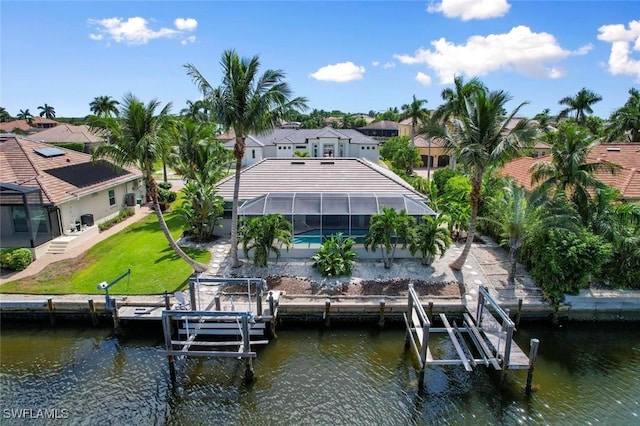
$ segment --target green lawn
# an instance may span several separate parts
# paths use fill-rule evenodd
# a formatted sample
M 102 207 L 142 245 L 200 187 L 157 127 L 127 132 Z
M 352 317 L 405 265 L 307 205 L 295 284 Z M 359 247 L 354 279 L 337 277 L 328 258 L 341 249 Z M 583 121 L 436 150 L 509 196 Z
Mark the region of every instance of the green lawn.
M 110 288 L 110 294 L 140 295 L 145 294 L 160 294 L 166 290 L 172 292 L 184 286 L 193 270 L 173 252 L 161 231 L 155 213 L 97 244 L 78 258 L 53 263 L 35 276 L 3 284 L 0 288 L 1 293 L 48 294 L 69 294 L 73 293 L 104 294 L 97 290 L 97 284 L 103 281 L 110 282 L 130 268 L 132 273 Z M 171 212 L 164 217 L 175 238 L 179 236 L 183 227 L 183 222 Z M 209 263 L 210 253 L 206 250 L 184 249 L 192 257 L 205 264 Z

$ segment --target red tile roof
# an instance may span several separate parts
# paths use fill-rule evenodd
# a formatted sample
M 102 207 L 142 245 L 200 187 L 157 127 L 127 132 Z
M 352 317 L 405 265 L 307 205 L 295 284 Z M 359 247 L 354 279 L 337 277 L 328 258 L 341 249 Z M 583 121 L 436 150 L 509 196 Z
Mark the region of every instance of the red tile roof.
M 83 186 L 77 186 L 72 183 L 56 177 L 46 171 L 79 165 L 89 168 L 93 167 L 92 157 L 90 155 L 62 148 L 54 148 L 61 151 L 63 155 L 48 157 L 38 154 L 36 150 L 51 148 L 51 145 L 26 138 L 14 136 L 10 137 L 0 135 L 0 181 L 6 183 L 13 183 L 30 187 L 38 187 L 42 190 L 43 200 L 46 204 L 56 204 L 88 194 L 104 190 L 120 184 L 141 178 L 142 173 L 134 168 L 125 167 L 126 173 L 109 179 L 99 181 Z
M 605 161 L 622 166 L 614 173 L 607 171 L 600 171 L 595 173 L 595 177 L 605 184 L 620 190 L 623 199 L 640 200 L 640 144 L 636 143 L 600 144 L 592 148 L 587 157 L 588 162 L 601 162 Z M 534 164 L 541 161 L 550 161 L 551 157 L 547 156 L 537 158 L 525 157 L 516 159 L 506 164 L 501 171 L 502 175 L 511 176 L 528 190 L 532 189 L 530 168 Z

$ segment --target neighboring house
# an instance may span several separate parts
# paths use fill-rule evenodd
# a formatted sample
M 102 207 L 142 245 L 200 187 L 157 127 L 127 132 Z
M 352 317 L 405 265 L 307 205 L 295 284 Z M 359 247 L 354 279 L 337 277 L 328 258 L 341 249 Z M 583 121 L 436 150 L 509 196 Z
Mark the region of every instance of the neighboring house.
M 91 155 L 49 145 L 23 137 L 9 134 L 0 134 L 0 243 L 1 247 L 27 247 L 33 249 L 36 255 L 44 251 L 51 240 L 63 235 L 75 234 L 84 229 L 97 229 L 93 225 L 115 217 L 125 205 L 125 200 L 134 206 L 136 198 L 142 199 L 145 193 L 141 172 L 131 168 L 119 168 L 104 160 L 93 161 Z
M 588 162 L 601 162 L 605 161 L 622 166 L 617 172 L 601 171 L 595 173 L 595 177 L 604 183 L 620 191 L 622 199 L 632 201 L 640 201 L 640 144 L 626 143 L 619 144 L 599 144 L 592 148 L 587 157 Z M 504 175 L 512 177 L 528 190 L 533 190 L 530 168 L 539 161 L 551 161 L 551 155 L 536 158 L 528 157 L 519 158 L 508 163 L 504 166 L 501 172 Z
M 534 158 L 541 157 L 542 157 L 550 153 L 551 149 L 551 145 L 548 144 L 539 140 L 535 142 L 533 156 Z
M 447 154 L 441 139 L 433 138 L 423 135 L 418 135 L 414 137 L 414 145 L 419 151 L 422 161 L 424 167 L 428 167 L 430 162 L 430 167 L 433 168 L 435 167 L 440 168 L 449 166 L 452 162 L 449 154 Z
M 347 129 L 335 129 L 326 127 L 322 129 L 277 129 L 263 135 L 250 135 L 245 139 L 246 149 L 242 165 L 247 166 L 257 163 L 266 158 L 295 158 L 295 151 L 306 152 L 310 158 L 336 158 L 353 157 L 366 158 L 376 163 L 379 159 L 378 142 L 355 130 Z M 224 144 L 229 149 L 233 149 L 236 140 L 230 140 Z
M 30 138 L 47 143 L 84 143 L 84 153 L 90 153 L 98 146 L 103 143 L 103 138 L 99 135 L 91 130 L 89 126 L 85 125 L 73 125 L 65 123 L 60 123 L 59 125 L 30 135 Z
M 320 243 L 320 236 L 338 232 L 361 239 L 368 230 L 371 215 L 380 213 L 383 206 L 393 207 L 399 210 L 406 209 L 408 214 L 417 217 L 436 214 L 428 207 L 426 197 L 418 192 L 391 171 L 363 158 L 267 158 L 241 171 L 239 198 L 239 216 L 251 217 L 274 213 L 281 213 L 291 222 L 294 238 L 316 239 Z M 217 193 L 225 199 L 224 233 L 230 232 L 230 222 L 235 176 L 231 175 L 217 184 Z
M 7 122 L 0 123 L 0 131 L 6 133 L 10 133 L 17 129 L 23 132 L 28 133 L 33 133 L 43 129 L 53 128 L 59 124 L 57 121 L 43 117 L 33 117 L 30 123 L 25 120 L 15 120 Z
M 356 129 L 363 134 L 372 138 L 380 142 L 383 142 L 391 137 L 395 137 L 399 136 L 399 123 L 393 121 L 383 120 L 381 121 L 373 122 L 364 127 L 360 127 Z
M 406 118 L 397 123 L 398 125 L 398 135 L 400 136 L 404 136 L 411 137 L 412 122 L 412 118 Z M 418 134 L 422 125 L 421 121 L 418 121 L 418 122 L 415 129 L 416 135 Z

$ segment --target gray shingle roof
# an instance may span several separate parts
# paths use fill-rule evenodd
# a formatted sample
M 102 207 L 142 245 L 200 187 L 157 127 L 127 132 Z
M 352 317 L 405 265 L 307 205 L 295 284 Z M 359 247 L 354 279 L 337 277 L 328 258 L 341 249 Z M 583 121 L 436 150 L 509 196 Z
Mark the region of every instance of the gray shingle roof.
M 268 133 L 261 135 L 249 135 L 246 139 L 247 146 L 264 146 L 280 144 L 284 143 L 289 144 L 304 144 L 311 140 L 315 140 L 321 138 L 337 138 L 349 140 L 351 144 L 363 144 L 378 145 L 379 142 L 353 129 L 334 129 L 330 127 L 326 127 L 321 129 L 275 129 Z M 228 146 L 233 146 L 234 140 L 224 143 Z
M 241 174 L 239 199 L 243 201 L 250 200 L 265 194 L 275 192 L 354 193 L 358 192 L 365 193 L 404 195 L 419 200 L 426 200 L 425 196 L 416 191 L 407 183 L 391 171 L 362 158 L 267 158 L 243 170 Z M 217 184 L 218 194 L 226 200 L 232 200 L 235 177 L 232 175 Z

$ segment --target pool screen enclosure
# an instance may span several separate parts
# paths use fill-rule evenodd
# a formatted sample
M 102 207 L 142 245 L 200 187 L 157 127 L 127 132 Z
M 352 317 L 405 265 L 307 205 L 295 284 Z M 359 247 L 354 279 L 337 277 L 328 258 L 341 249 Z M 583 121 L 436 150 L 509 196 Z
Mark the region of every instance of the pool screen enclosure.
M 408 215 L 419 218 L 425 215 L 437 215 L 425 204 L 425 200 L 416 199 L 400 194 L 396 195 L 387 193 L 380 194 L 372 193 L 268 193 L 246 202 L 239 209 L 239 216 L 253 217 L 271 214 L 282 214 L 292 225 L 293 235 L 303 234 L 308 235 L 328 236 L 341 232 L 346 236 L 362 237 L 369 226 L 369 219 L 373 215 L 382 213 L 382 207 L 394 208 L 398 211 L 406 210 Z

